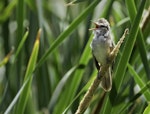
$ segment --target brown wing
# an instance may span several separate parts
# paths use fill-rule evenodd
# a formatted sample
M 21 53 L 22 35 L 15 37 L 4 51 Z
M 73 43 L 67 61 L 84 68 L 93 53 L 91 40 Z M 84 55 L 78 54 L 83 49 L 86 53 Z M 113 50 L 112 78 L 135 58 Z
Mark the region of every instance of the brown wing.
M 98 71 L 100 70 L 100 66 L 94 55 L 93 56 L 95 65 Z
M 110 48 L 110 52 L 111 51 L 113 50 L 115 46 L 114 42 L 112 42 L 112 44 Z

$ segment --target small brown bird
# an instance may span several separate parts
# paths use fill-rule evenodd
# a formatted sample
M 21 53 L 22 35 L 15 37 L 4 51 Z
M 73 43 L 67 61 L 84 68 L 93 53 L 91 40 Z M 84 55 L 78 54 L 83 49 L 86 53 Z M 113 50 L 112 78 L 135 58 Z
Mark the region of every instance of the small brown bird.
M 103 18 L 99 19 L 98 21 L 94 22 L 95 26 L 96 27 L 89 30 L 93 30 L 94 36 L 94 37 L 91 43 L 92 52 L 95 62 L 95 64 L 99 72 L 101 66 L 102 66 L 108 63 L 108 56 L 113 49 L 114 48 L 114 44 L 112 39 L 110 35 L 110 26 L 107 20 Z M 109 67 L 108 72 L 106 72 L 104 76 L 98 78 L 102 79 L 101 80 L 100 84 L 102 88 L 106 91 L 110 91 L 112 87 L 112 81 L 111 72 L 112 74 L 111 69 L 112 71 L 111 67 Z M 100 74 L 99 76 L 101 76 Z

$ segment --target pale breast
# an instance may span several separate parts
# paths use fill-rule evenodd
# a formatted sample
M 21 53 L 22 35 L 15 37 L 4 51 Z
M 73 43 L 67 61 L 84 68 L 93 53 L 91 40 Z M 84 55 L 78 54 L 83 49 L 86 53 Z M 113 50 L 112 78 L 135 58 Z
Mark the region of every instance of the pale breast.
M 91 46 L 93 54 L 98 62 L 101 64 L 106 64 L 108 52 L 109 45 L 107 43 L 106 38 L 103 37 L 105 36 L 101 36 L 98 38 L 94 38 L 91 44 Z

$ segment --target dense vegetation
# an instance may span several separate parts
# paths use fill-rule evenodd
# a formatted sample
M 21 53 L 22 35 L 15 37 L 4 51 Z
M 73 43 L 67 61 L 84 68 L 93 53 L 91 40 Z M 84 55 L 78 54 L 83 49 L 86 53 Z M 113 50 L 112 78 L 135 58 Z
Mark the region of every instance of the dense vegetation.
M 141 114 L 150 112 L 150 105 L 148 104 L 150 100 L 150 56 L 150 5 L 150 0 L 78 0 L 74 1 L 52 0 L 0 0 L 0 113 L 21 114 L 23 113 L 28 114 L 60 114 L 65 113 L 70 114 L 75 113 L 80 101 L 97 74 L 97 72 L 93 62 L 90 45 L 92 38 L 92 32 L 88 30 L 90 27 L 94 26 L 91 21 L 95 21 L 101 17 L 105 18 L 110 22 L 111 28 L 111 34 L 116 44 L 126 28 L 129 28 L 129 33 L 126 38 L 115 61 L 113 69 L 113 87 L 110 92 L 106 93 L 100 88 L 98 88 L 86 111 L 86 114 L 137 114 L 135 113 Z

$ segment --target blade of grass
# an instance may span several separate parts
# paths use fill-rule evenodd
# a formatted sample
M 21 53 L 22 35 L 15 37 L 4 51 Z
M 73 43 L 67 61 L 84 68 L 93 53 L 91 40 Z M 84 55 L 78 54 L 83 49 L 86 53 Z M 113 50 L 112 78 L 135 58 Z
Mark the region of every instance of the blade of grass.
M 142 35 L 142 31 L 139 27 L 139 30 L 136 41 L 137 42 L 137 46 L 139 50 L 142 61 L 146 72 L 148 78 L 150 79 L 150 69 L 149 71 L 150 68 L 148 62 L 146 51 L 146 46 L 144 40 L 143 33 Z M 131 22 L 132 24 L 134 20 L 134 16 L 135 17 L 137 13 L 135 5 L 133 0 L 130 1 L 126 0 L 126 2 L 128 9 L 127 7 L 128 10 Z M 133 10 L 130 10 L 131 9 Z
M 149 31 L 150 29 L 150 4 L 149 6 L 145 15 L 144 14 L 144 19 L 143 19 L 146 23 L 145 22 L 142 26 L 142 31 L 145 39 L 146 38 L 147 38 L 150 33 Z
M 147 82 L 145 86 L 134 96 L 133 96 L 129 102 L 127 103 L 126 104 L 126 105 L 119 110 L 117 114 L 121 114 L 122 113 L 127 109 L 129 108 L 127 107 L 130 107 L 134 102 L 132 101 L 134 101 L 140 97 L 142 94 L 143 96 L 143 93 L 147 91 L 150 87 L 150 81 L 148 82 Z
M 7 90 L 11 93 L 11 91 L 15 90 L 16 88 L 15 87 L 17 86 L 16 81 L 16 73 L 14 76 L 13 72 L 15 71 L 16 60 L 18 56 L 18 55 L 20 52 L 21 50 L 22 52 L 22 49 L 26 40 L 29 33 L 27 30 L 26 32 L 22 38 L 20 43 L 16 50 L 16 52 L 14 52 L 14 56 L 12 56 L 12 61 L 10 67 L 10 72 L 9 70 L 10 74 L 10 75 L 8 79 L 9 86 L 11 87 L 11 90 Z M 15 103 L 13 103 L 15 101 L 12 101 L 11 105 L 12 103 L 12 105 Z M 5 97 L 4 97 L 4 101 L 2 102 L 6 102 L 5 99 Z M 3 94 L 5 95 L 3 96 L 7 96 L 8 95 Z M 10 105 L 9 105 L 10 108 L 12 106 Z M 17 89 L 16 92 L 18 91 Z
M 42 28 L 43 28 L 43 21 L 44 23 L 43 16 L 44 18 L 43 14 L 42 5 L 43 5 L 41 0 L 36 0 L 37 5 L 38 9 L 37 7 L 38 17 L 39 22 L 38 20 L 39 23 L 39 27 Z M 41 35 L 40 41 L 41 45 L 41 48 L 44 48 L 44 40 L 42 32 Z M 39 50 L 42 51 L 44 50 Z M 40 53 L 41 53 L 41 52 L 40 51 Z
M 20 43 L 23 36 L 24 29 L 23 25 L 24 19 L 24 12 L 25 14 L 24 9 L 25 3 L 24 5 L 24 0 L 19 0 L 17 3 L 17 36 L 15 37 L 17 37 L 15 41 L 15 45 L 18 47 Z M 16 83 L 19 85 L 21 85 L 21 80 L 23 80 L 22 70 L 23 66 L 23 61 L 24 63 L 23 58 L 23 51 L 20 51 L 19 55 L 18 53 L 18 61 L 17 59 L 15 66 L 16 66 L 16 70 L 17 74 L 15 77 L 17 81 L 18 80 Z M 19 89 L 19 88 L 20 87 L 16 88 Z
M 48 72 L 48 68 L 46 62 L 41 68 L 40 67 L 36 73 L 36 80 L 38 91 L 37 89 L 38 99 L 39 97 L 38 102 L 40 104 L 39 108 L 42 108 L 43 106 L 47 106 L 49 102 L 51 94 L 50 83 L 51 83 L 49 77 Z M 40 0 L 36 0 L 37 13 L 38 15 L 37 14 L 38 18 L 38 25 L 40 28 L 44 28 L 44 22 L 48 21 L 44 19 L 45 12 L 42 11 L 44 11 L 43 4 L 44 2 Z M 47 32 L 43 31 L 41 34 L 40 42 L 39 57 L 40 59 L 43 55 L 45 50 L 45 46 L 46 42 L 45 43 L 44 34 Z M 43 92 L 41 92 L 41 90 L 42 88 Z
M 13 9 L 16 5 L 18 1 L 16 0 L 12 0 L 6 8 L 1 12 L 0 17 L 0 23 L 1 23 L 6 20 L 7 20 L 7 17 L 8 19 L 11 13 L 12 13 Z
M 24 82 L 25 84 L 25 82 L 29 77 L 29 82 L 28 80 L 27 84 L 21 94 L 19 101 L 17 105 L 16 113 L 19 114 L 23 114 L 24 112 L 25 107 L 28 99 L 29 93 L 30 95 L 30 90 L 33 76 L 32 75 L 33 72 L 35 68 L 37 58 L 39 49 L 39 45 L 40 41 L 39 43 L 41 33 L 41 29 L 39 29 L 36 39 L 31 55 L 28 65 L 25 75 Z
M 150 103 L 145 109 L 143 114 L 150 114 Z
M 0 67 L 5 66 L 3 65 L 7 64 L 8 60 L 9 60 L 11 55 L 12 55 L 13 51 L 13 49 L 5 56 L 7 57 L 3 57 L 5 58 L 0 62 Z
M 74 71 L 78 69 L 78 68 L 82 68 L 85 66 L 81 65 L 77 65 L 75 66 L 68 71 L 59 82 L 57 85 L 57 86 L 52 95 L 51 99 L 49 103 L 49 106 L 48 106 L 51 113 L 52 113 L 55 105 L 60 94 L 61 94 L 62 90 L 68 79 Z
M 131 65 L 129 64 L 128 63 L 128 68 L 130 72 L 134 78 L 135 82 L 138 84 L 140 88 L 143 88 L 145 84 L 144 83 L 140 77 L 135 71 Z M 149 100 L 150 102 L 150 92 L 149 91 L 145 91 L 147 92 L 143 93 L 148 103 Z
M 17 25 L 18 23 L 17 27 L 18 25 L 17 36 L 17 42 L 16 40 L 17 46 L 18 46 L 21 40 L 23 33 L 23 27 L 24 13 L 24 0 L 19 0 L 17 6 Z
M 101 0 L 94 0 L 80 15 L 71 23 L 65 31 L 60 34 L 56 40 L 52 43 L 51 47 L 49 47 L 45 54 L 42 56 L 37 65 L 37 67 L 41 66 L 43 63 L 44 62 L 45 62 L 49 55 L 53 52 L 55 48 L 57 48 L 66 37 L 70 34 L 71 34 L 72 31 L 75 30 L 76 27 L 80 24 L 82 20 L 84 20 L 89 13 L 93 11 L 96 6 L 100 1 Z
M 121 58 L 119 60 L 117 67 L 116 66 L 115 79 L 113 85 L 113 87 L 110 93 L 109 98 L 107 98 L 108 100 L 105 106 L 105 110 L 102 112 L 104 113 L 108 111 L 108 109 L 110 113 L 112 109 L 112 105 L 115 101 L 117 97 L 117 95 L 116 95 L 119 91 L 121 87 L 124 77 L 125 72 L 127 65 L 128 62 L 131 55 L 132 50 L 135 42 L 138 31 L 139 25 L 142 15 L 146 1 L 147 0 L 143 0 L 140 5 L 140 9 L 139 7 L 138 12 L 135 18 L 129 34 L 129 37 L 128 37 L 123 50 Z M 132 10 L 131 8 L 130 10 Z
M 115 83 L 117 91 L 119 91 L 120 88 L 123 80 L 123 76 L 125 72 L 127 64 L 131 55 L 132 50 L 135 42 L 139 26 L 139 25 L 142 15 L 146 1 L 147 0 L 143 0 L 138 11 L 138 14 L 137 14 L 135 19 L 133 23 L 133 25 L 130 31 L 129 36 L 127 39 L 127 43 L 126 41 L 123 51 L 122 56 L 119 61 L 118 66 L 115 73 L 115 78 L 118 80 L 115 80 Z
M 28 79 L 24 82 L 22 86 L 16 95 L 13 100 L 9 105 L 7 109 L 5 110 L 4 114 L 9 114 L 14 106 L 15 106 L 16 103 L 19 98 L 19 97 L 26 86 L 30 78 L 29 76 Z
M 26 32 L 21 40 L 21 42 L 20 42 L 15 54 L 13 62 L 15 62 L 15 60 L 17 57 L 23 46 L 28 36 L 29 32 L 27 30 Z
M 72 80 L 71 83 L 66 84 L 68 85 L 68 89 L 65 90 L 63 95 L 62 98 L 61 97 L 59 104 L 56 105 L 58 105 L 57 108 L 58 109 L 60 110 L 56 110 L 58 111 L 54 113 L 62 113 L 65 108 L 70 102 L 73 98 L 76 92 L 77 88 L 78 87 L 80 82 L 82 78 L 82 76 L 84 72 L 84 70 L 77 70 L 74 75 Z M 92 40 L 93 36 L 92 34 L 86 46 L 82 55 L 80 59 L 79 64 L 85 64 L 83 65 L 87 64 L 91 56 L 91 54 L 89 54 L 90 46 L 89 46 Z M 64 100 L 65 99 L 62 99 L 63 98 L 68 98 L 66 99 L 65 100 L 65 103 Z M 61 104 L 63 103 L 64 105 L 62 106 Z

